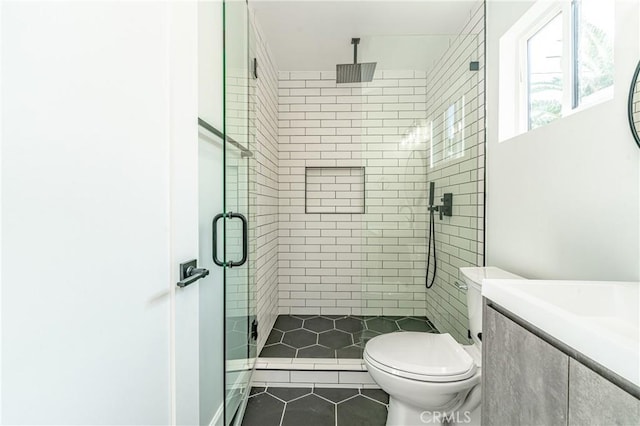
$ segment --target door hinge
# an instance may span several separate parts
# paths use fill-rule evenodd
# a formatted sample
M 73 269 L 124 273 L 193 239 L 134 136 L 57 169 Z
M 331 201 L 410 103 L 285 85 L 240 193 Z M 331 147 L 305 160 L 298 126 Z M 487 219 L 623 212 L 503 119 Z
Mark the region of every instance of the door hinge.
M 251 327 L 251 337 L 253 340 L 257 340 L 258 336 L 258 323 L 256 319 L 255 318 L 252 322 Z

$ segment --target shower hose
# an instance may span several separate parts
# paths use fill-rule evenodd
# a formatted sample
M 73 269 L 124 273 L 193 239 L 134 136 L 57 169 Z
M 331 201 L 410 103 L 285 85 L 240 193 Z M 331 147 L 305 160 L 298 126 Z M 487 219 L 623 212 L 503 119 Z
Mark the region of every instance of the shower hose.
M 429 210 L 430 212 L 428 236 L 428 246 L 426 262 L 426 280 L 425 284 L 427 289 L 431 288 L 435 282 L 437 266 L 437 262 L 435 240 L 434 208 L 430 207 Z M 431 251 L 433 245 L 433 273 L 430 281 L 429 279 L 430 273 L 430 265 Z

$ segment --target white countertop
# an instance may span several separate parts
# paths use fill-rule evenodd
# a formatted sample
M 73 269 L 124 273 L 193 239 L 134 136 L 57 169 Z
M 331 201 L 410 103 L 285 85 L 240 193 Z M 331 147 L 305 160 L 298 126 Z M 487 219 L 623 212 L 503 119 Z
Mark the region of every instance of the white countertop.
M 482 288 L 482 295 L 492 301 L 608 369 L 640 387 L 640 282 L 617 282 L 485 279 Z

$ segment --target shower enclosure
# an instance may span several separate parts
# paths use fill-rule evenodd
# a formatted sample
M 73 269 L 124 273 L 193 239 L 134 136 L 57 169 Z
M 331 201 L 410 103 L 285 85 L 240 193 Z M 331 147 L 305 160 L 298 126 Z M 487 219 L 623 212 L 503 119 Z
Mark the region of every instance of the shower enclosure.
M 459 33 L 446 36 L 362 36 L 359 62 L 378 62 L 372 82 L 337 84 L 335 70 L 280 72 L 280 158 L 281 206 L 279 263 L 280 267 L 280 311 L 307 321 L 307 315 L 339 316 L 374 317 L 379 329 L 400 330 L 402 317 L 426 317 L 442 332 L 451 333 L 459 342 L 467 342 L 467 318 L 464 293 L 456 287 L 459 267 L 483 265 L 484 167 L 484 5 L 479 1 L 462 20 Z M 442 204 L 443 193 L 452 193 L 452 217 L 435 215 L 435 243 L 438 261 L 435 285 L 426 290 L 429 182 L 435 182 L 435 205 Z M 268 350 L 264 354 L 291 353 L 286 347 Z
M 239 412 L 241 414 L 246 397 L 256 356 L 255 323 L 256 319 L 255 292 L 255 271 L 253 251 L 255 246 L 255 177 L 254 154 L 255 126 L 253 119 L 255 84 L 250 74 L 249 52 L 252 39 L 250 33 L 248 8 L 245 1 L 223 1 L 224 38 L 224 106 L 223 131 L 225 140 L 224 149 L 224 201 L 222 225 L 214 223 L 224 234 L 224 243 L 218 240 L 221 264 L 224 269 L 224 293 L 225 365 L 224 388 L 225 395 L 224 414 L 224 424 L 231 424 Z
M 459 267 L 483 265 L 484 137 L 484 6 L 478 2 L 455 35 L 361 36 L 358 62 L 378 64 L 371 82 L 338 83 L 335 68 L 312 71 L 275 70 L 263 37 L 254 25 L 245 1 L 224 0 L 224 121 L 220 142 L 224 151 L 223 209 L 217 212 L 217 258 L 224 271 L 224 421 L 231 425 L 243 411 L 260 342 L 261 358 L 361 358 L 366 341 L 378 334 L 402 330 L 451 333 L 459 342 L 468 343 L 465 295 L 456 285 Z M 440 204 L 444 193 L 452 193 L 452 216 L 435 217 L 435 244 L 438 260 L 434 286 L 426 288 L 427 257 L 429 216 L 429 182 L 435 182 L 435 205 Z M 207 212 L 201 220 L 212 222 Z M 201 364 L 210 353 L 201 353 Z M 201 315 L 206 316 L 206 306 L 201 306 Z
M 367 111 L 362 130 L 361 143 L 362 155 L 367 161 L 367 214 L 362 217 L 363 232 L 362 239 L 363 258 L 362 269 L 362 313 L 389 316 L 408 315 L 427 316 L 440 331 L 452 334 L 458 341 L 466 343 L 468 325 L 465 295 L 455 284 L 459 279 L 459 267 L 483 265 L 484 169 L 484 5 L 478 4 L 459 34 L 449 39 L 448 46 L 427 69 L 383 70 L 373 85 L 358 90 L 368 98 L 363 107 L 370 107 L 380 100 L 382 112 Z M 453 205 L 451 217 L 434 214 L 436 269 L 432 249 L 431 258 L 427 259 L 429 216 L 428 212 L 429 182 L 435 183 L 434 205 L 442 205 L 444 193 L 451 193 Z M 426 262 L 436 274 L 434 286 L 426 290 Z

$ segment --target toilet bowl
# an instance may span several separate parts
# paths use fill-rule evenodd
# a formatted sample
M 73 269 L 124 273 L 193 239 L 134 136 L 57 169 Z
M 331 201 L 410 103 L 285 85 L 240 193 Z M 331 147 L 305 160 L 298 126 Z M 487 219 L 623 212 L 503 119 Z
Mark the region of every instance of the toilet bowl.
M 399 332 L 376 337 L 368 342 L 363 356 L 369 372 L 376 383 L 391 396 L 387 425 L 420 425 L 441 423 L 437 417 L 449 418 L 463 409 L 469 396 L 476 395 L 470 391 L 480 386 L 480 354 L 475 347 L 465 348 L 459 344 L 448 334 L 436 334 L 416 332 Z M 473 405 L 468 411 L 477 408 Z
M 459 268 L 467 286 L 467 299 L 470 333 L 474 344 L 467 346 L 460 345 L 449 333 L 438 334 L 417 332 L 396 332 L 375 337 L 366 344 L 363 356 L 364 361 L 372 378 L 390 396 L 387 426 L 396 426 L 451 424 L 479 424 L 479 415 L 481 371 L 482 305 L 481 290 L 482 280 L 486 278 L 505 279 L 522 278 L 494 267 L 476 267 L 472 268 Z

